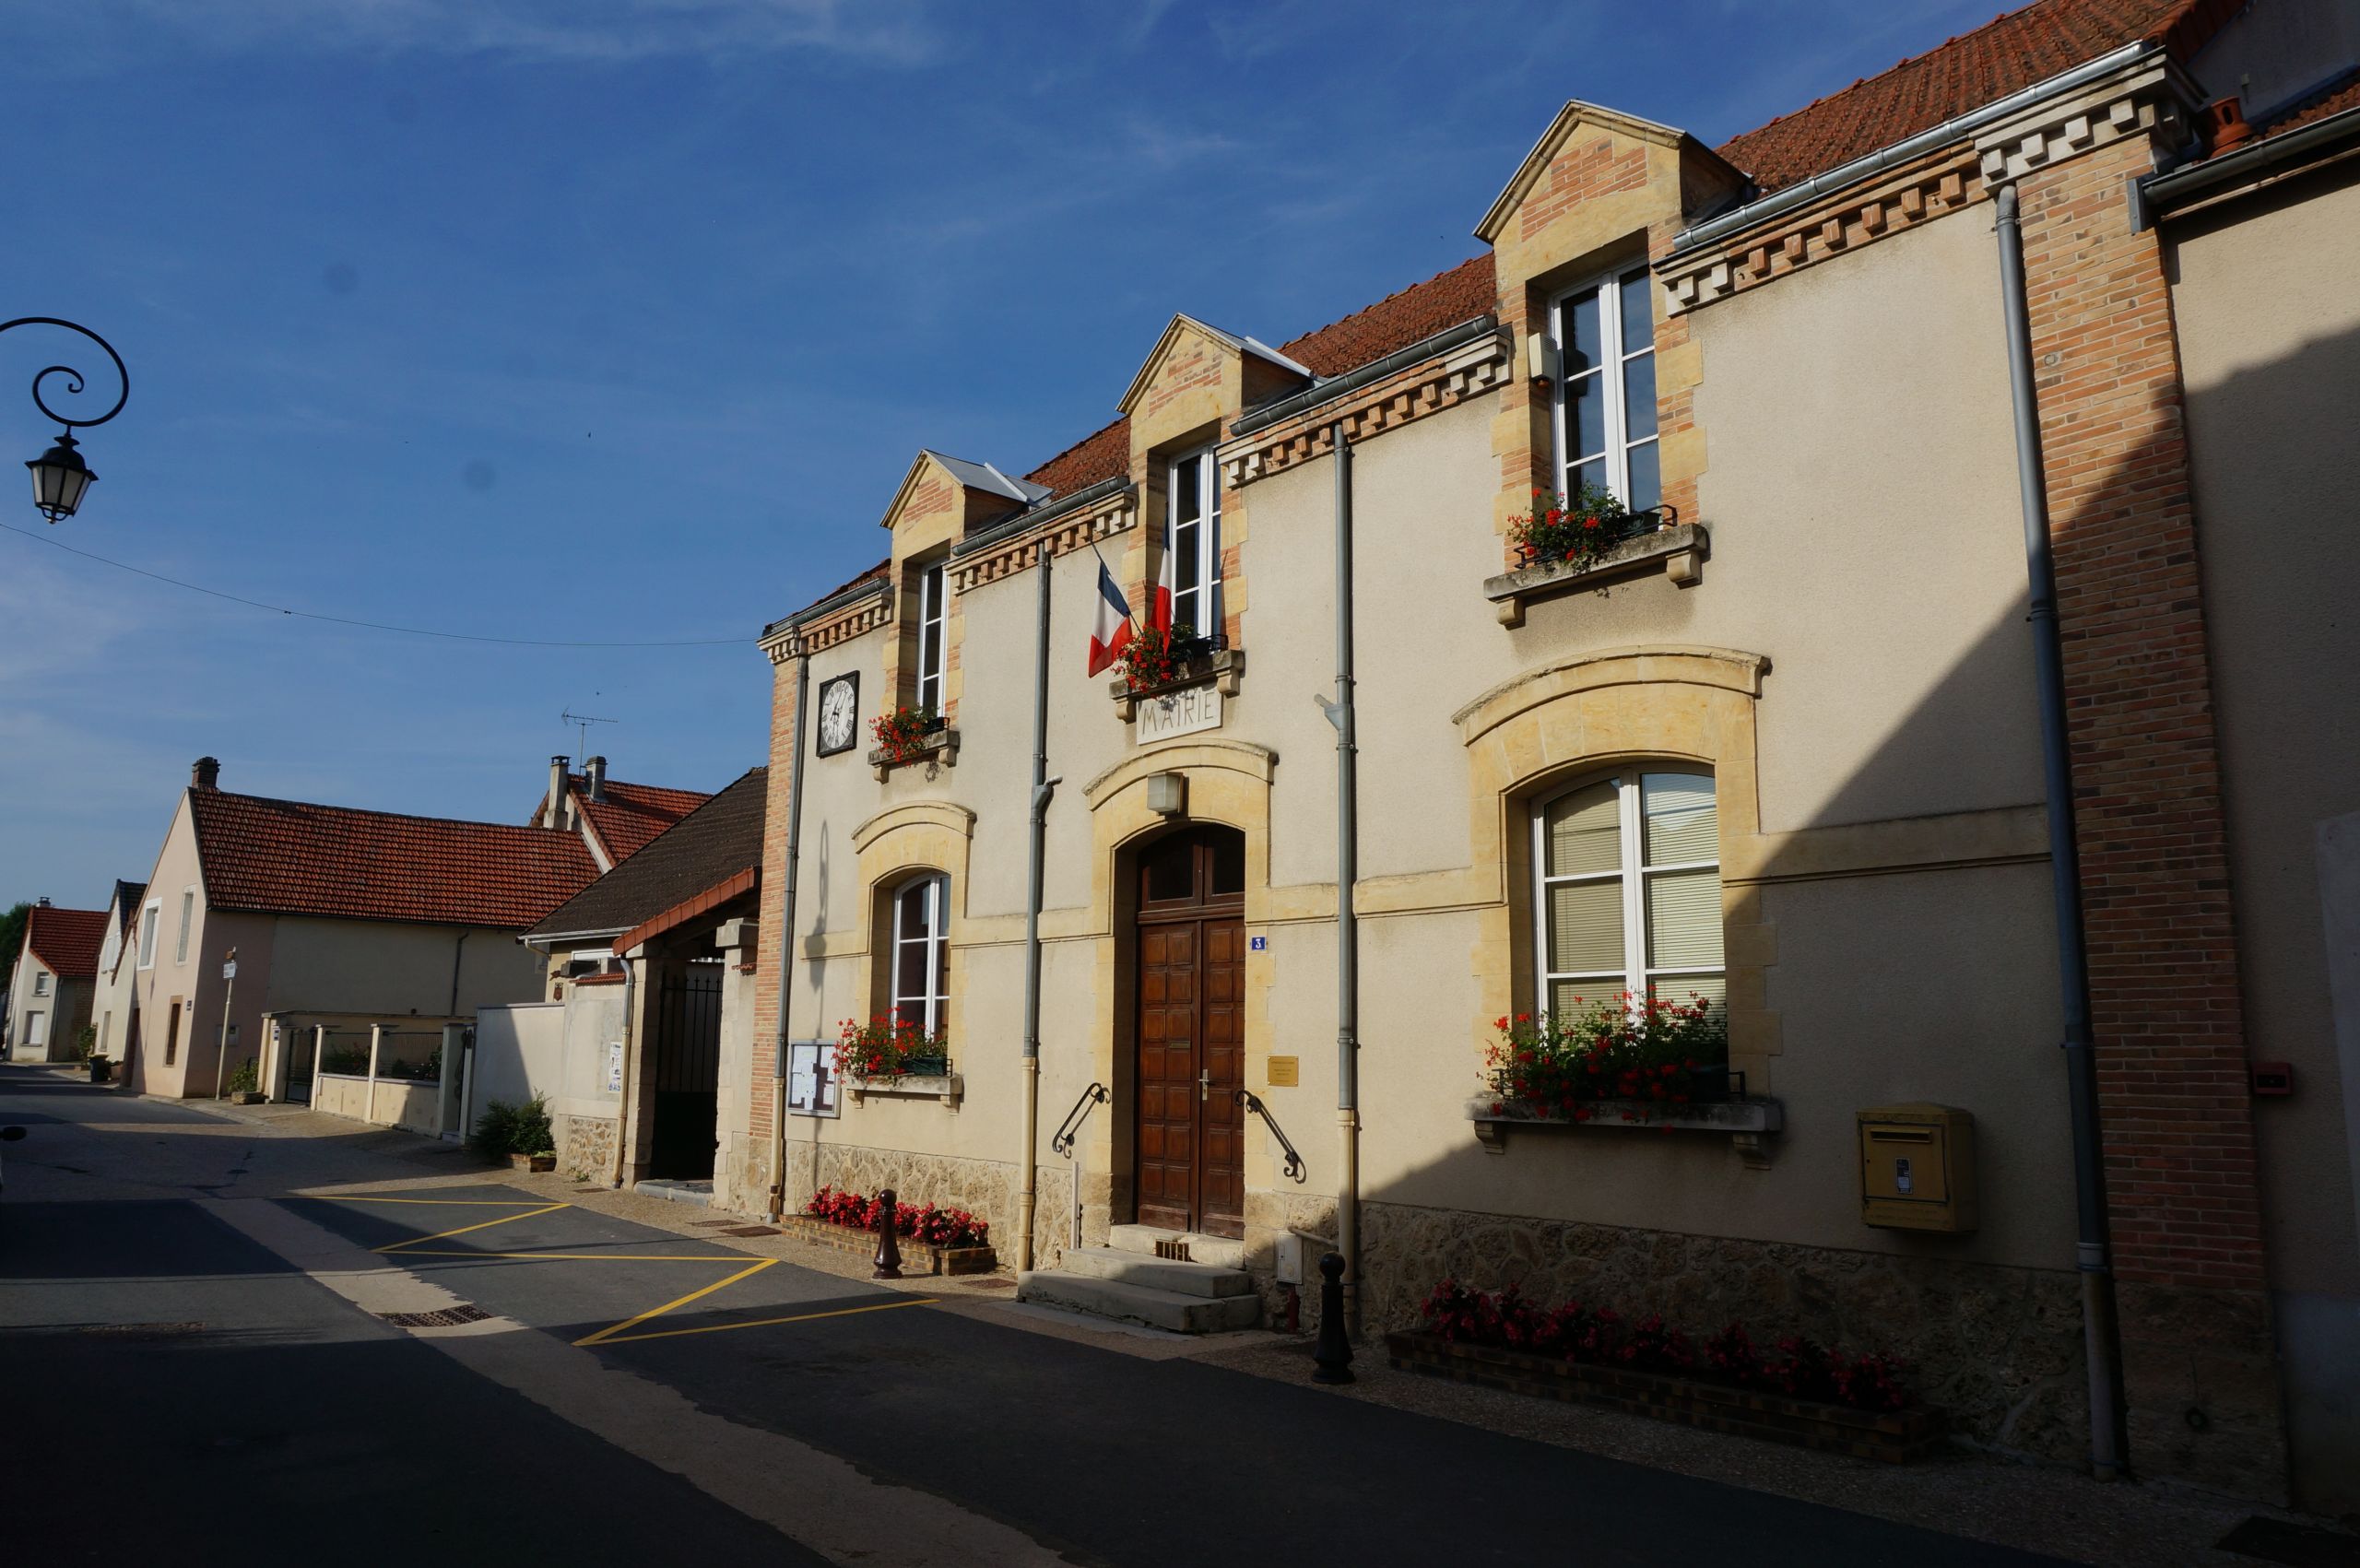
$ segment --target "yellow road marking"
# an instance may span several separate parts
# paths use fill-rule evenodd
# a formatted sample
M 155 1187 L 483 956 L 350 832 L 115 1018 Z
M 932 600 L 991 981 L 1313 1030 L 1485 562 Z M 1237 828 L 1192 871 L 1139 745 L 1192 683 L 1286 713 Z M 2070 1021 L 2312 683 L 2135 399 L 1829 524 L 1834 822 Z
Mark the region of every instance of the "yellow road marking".
M 560 1202 L 540 1208 L 432 1234 L 390 1244 L 372 1249 L 375 1253 L 384 1254 L 405 1250 L 424 1243 L 447 1238 L 571 1208 L 570 1204 Z
M 540 1200 L 453 1200 L 333 1195 L 299 1195 L 319 1201 L 344 1203 L 370 1203 L 456 1207 L 528 1208 L 539 1204 Z
M 738 1253 L 720 1255 L 623 1255 L 601 1253 L 580 1254 L 537 1251 L 500 1252 L 478 1249 L 447 1249 L 407 1248 L 406 1256 L 421 1256 L 566 1261 L 650 1261 L 711 1263 L 736 1263 L 748 1261 L 748 1255 Z
M 773 1265 L 781 1260 L 773 1258 L 764 1258 L 715 1282 L 649 1311 L 643 1313 L 573 1342 L 577 1347 L 596 1344 L 641 1324 L 688 1304 Z
M 595 1342 L 620 1343 L 670 1337 L 678 1337 L 795 1323 L 922 1305 L 938 1304 L 937 1298 L 913 1298 L 856 1307 L 727 1324 L 714 1325 L 626 1335 L 610 1335 L 595 1340 L 576 1341 L 580 1345 Z

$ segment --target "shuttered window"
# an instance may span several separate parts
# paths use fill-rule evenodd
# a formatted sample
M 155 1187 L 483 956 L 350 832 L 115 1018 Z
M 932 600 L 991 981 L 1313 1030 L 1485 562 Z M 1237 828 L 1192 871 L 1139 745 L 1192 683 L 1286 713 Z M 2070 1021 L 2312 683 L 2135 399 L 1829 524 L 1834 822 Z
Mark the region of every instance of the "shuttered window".
M 1622 993 L 1684 1003 L 1695 996 L 1726 1006 L 1715 781 L 1705 773 L 1637 770 L 1584 784 L 1539 802 L 1533 810 L 1538 1009 L 1568 1015 Z

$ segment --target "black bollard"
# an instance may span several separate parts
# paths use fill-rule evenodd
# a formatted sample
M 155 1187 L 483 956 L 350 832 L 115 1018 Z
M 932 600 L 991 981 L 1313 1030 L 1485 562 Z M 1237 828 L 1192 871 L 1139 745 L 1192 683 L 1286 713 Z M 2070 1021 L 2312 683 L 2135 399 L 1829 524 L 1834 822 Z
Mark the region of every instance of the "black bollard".
M 1339 1254 L 1331 1253 L 1323 1256 L 1318 1266 L 1324 1279 L 1320 1288 L 1320 1318 L 1314 1355 L 1316 1368 L 1313 1380 L 1326 1384 L 1345 1384 L 1355 1380 L 1351 1368 L 1353 1354 L 1345 1329 L 1342 1278 L 1344 1261 Z
M 901 1279 L 901 1259 L 897 1232 L 897 1203 L 894 1192 L 889 1188 L 880 1192 L 878 1198 L 876 1222 L 881 1235 L 875 1256 L 873 1279 Z

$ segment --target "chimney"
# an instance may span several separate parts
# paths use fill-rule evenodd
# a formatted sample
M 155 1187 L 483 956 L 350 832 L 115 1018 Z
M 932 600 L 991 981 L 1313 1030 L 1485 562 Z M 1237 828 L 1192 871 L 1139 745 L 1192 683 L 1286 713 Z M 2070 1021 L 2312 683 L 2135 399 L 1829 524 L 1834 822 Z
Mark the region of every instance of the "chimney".
M 2239 98 L 2233 95 L 2214 100 L 2207 105 L 2202 112 L 2204 125 L 2210 138 L 2212 152 L 2216 156 L 2240 147 L 2252 139 L 2254 134 L 2252 125 L 2244 117 Z
M 562 831 L 568 828 L 569 758 L 563 754 L 558 754 L 551 757 L 549 793 L 544 810 L 544 827 Z
M 206 755 L 195 760 L 192 767 L 191 788 L 198 790 L 210 791 L 217 790 L 220 765 L 218 759 Z
M 49 897 L 43 896 L 38 899 L 37 907 L 52 907 L 52 902 Z
M 588 757 L 584 765 L 588 784 L 587 796 L 591 801 L 603 801 L 606 797 L 605 794 L 607 760 L 603 755 Z

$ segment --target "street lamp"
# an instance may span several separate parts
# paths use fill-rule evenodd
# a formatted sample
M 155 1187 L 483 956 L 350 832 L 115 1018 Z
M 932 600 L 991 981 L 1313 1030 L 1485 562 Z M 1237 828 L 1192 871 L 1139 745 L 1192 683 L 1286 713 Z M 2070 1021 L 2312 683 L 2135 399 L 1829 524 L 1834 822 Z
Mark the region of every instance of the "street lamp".
M 128 397 L 128 373 L 119 355 L 105 340 L 86 327 L 59 318 L 25 317 L 0 324 L 0 334 L 25 325 L 54 326 L 77 333 L 97 344 L 107 355 L 117 371 L 121 390 L 112 406 L 94 419 L 69 419 L 49 407 L 42 397 L 43 383 L 52 375 L 65 375 L 68 394 L 80 395 L 86 386 L 81 372 L 70 367 L 53 364 L 40 371 L 33 379 L 31 395 L 37 409 L 64 427 L 51 449 L 26 465 L 32 477 L 36 507 L 53 525 L 74 513 L 96 476 L 81 457 L 72 430 L 105 423 L 121 411 Z

